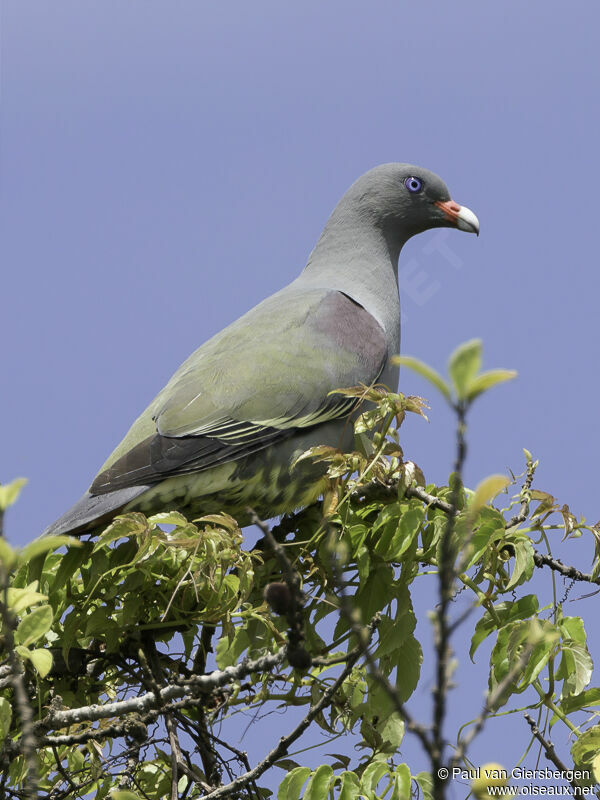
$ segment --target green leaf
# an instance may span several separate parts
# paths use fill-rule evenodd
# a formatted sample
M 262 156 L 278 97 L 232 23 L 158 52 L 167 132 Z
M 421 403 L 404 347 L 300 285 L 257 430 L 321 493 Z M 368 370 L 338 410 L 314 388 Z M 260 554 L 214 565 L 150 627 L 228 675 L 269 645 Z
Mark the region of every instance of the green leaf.
M 373 565 L 367 581 L 362 585 L 356 596 L 356 600 L 361 612 L 361 616 L 363 623 L 367 624 L 379 610 L 380 611 L 392 601 L 393 597 L 392 586 L 395 580 L 393 570 L 389 566 L 381 564 Z
M 299 800 L 301 789 L 311 772 L 310 767 L 299 767 L 289 772 L 282 782 L 279 787 L 277 796 L 278 800 Z
M 37 581 L 39 584 L 43 571 L 47 556 L 46 552 L 38 555 L 31 560 L 26 562 L 27 576 L 29 582 Z M 24 567 L 24 564 L 20 556 L 18 560 Z M 53 570 L 54 564 L 52 564 L 51 572 L 55 571 Z
M 561 644 L 561 652 L 562 656 L 560 664 L 556 672 L 556 679 L 563 679 L 562 695 L 578 695 L 589 683 L 591 679 L 593 668 L 592 658 L 584 645 L 578 643 L 573 640 L 564 640 Z
M 36 649 L 30 651 L 30 659 L 34 667 L 43 679 L 50 672 L 53 662 L 53 656 L 48 649 Z
M 382 737 L 384 750 L 391 755 L 395 754 L 404 738 L 405 726 L 404 722 L 398 713 L 394 712 L 388 717 L 382 725 L 378 726 L 379 731 Z
M 274 762 L 273 766 L 275 766 L 287 772 L 289 772 L 293 769 L 300 767 L 293 759 L 287 758 L 282 758 L 275 762 Z
M 370 551 L 365 545 L 361 545 L 357 552 L 356 557 L 357 568 L 360 582 L 363 583 L 368 579 L 371 563 Z
M 47 536 L 38 538 L 26 546 L 19 554 L 19 561 L 22 563 L 27 563 L 37 556 L 57 549 L 62 546 L 82 547 L 82 542 L 76 538 L 64 535 L 58 536 Z
M 27 479 L 23 478 L 18 478 L 7 484 L 0 485 L 0 512 L 5 510 L 16 502 L 22 489 L 27 484 Z
M 529 580 L 535 567 L 533 546 L 529 537 L 524 535 L 517 539 L 511 540 L 515 550 L 514 563 L 513 570 L 509 581 L 505 588 L 506 592 L 507 591 Z
M 334 770 L 341 768 L 347 769 L 351 761 L 352 760 L 350 756 L 338 753 L 328 753 L 327 755 L 332 758 L 336 758 L 336 763 L 331 765 Z
M 171 512 L 162 512 L 149 517 L 147 522 L 151 525 L 174 525 L 179 527 L 188 526 L 188 519 L 183 514 L 173 511 Z
M 53 619 L 53 613 L 52 608 L 48 605 L 43 605 L 33 610 L 26 616 L 22 618 L 15 632 L 15 642 L 26 646 L 33 643 L 42 637 L 50 629 Z
M 518 373 L 514 370 L 494 369 L 482 373 L 478 375 L 471 380 L 467 394 L 467 399 L 471 402 L 482 393 L 496 385 L 516 378 Z
M 20 615 L 25 610 L 31 606 L 48 600 L 47 596 L 36 591 L 38 584 L 36 581 L 23 588 L 16 588 L 12 587 L 7 590 L 7 602 L 8 606 L 14 614 Z
M 329 786 L 333 775 L 333 771 L 330 765 L 325 764 L 318 767 L 314 772 L 307 786 L 303 800 L 324 800 L 328 795 Z
M 600 783 L 600 750 L 593 759 L 592 762 L 592 774 L 594 778 L 596 783 Z
M 136 782 L 138 787 L 142 793 L 145 800 L 163 800 L 170 795 L 171 779 L 170 761 L 168 756 L 159 748 L 155 748 L 160 757 L 153 760 L 142 763 L 136 771 Z
M 21 645 L 15 645 L 15 651 L 22 659 L 29 660 L 30 652 L 31 652 L 29 648 L 25 646 Z
M 585 645 L 587 640 L 583 620 L 579 617 L 563 617 L 559 623 L 559 628 L 564 639 L 571 639 L 575 642 L 581 645 Z
M 389 774 L 389 768 L 386 762 L 379 761 L 375 761 L 370 763 L 364 771 L 361 777 L 361 788 L 364 793 L 368 794 L 372 792 L 375 792 L 377 785 L 384 775 Z
M 399 503 L 393 503 L 385 506 L 379 514 L 372 528 L 373 533 L 377 534 L 374 550 L 386 561 L 399 561 L 404 553 L 408 550 L 420 530 L 424 517 L 424 511 L 422 507 L 409 508 Z
M 497 658 L 493 658 L 495 672 L 498 684 L 512 667 L 517 664 L 525 648 L 530 648 L 530 652 L 526 663 L 516 679 L 512 691 L 521 692 L 535 680 L 548 661 L 556 646 L 559 637 L 559 633 L 555 626 L 547 620 L 534 619 L 515 623 L 511 626 L 502 630 L 498 636 L 499 643 L 503 634 L 508 631 L 508 638 L 504 639 L 505 645 L 504 651 L 500 650 L 503 657 L 501 664 Z
M 577 767 L 583 770 L 589 770 L 590 774 L 590 782 L 594 783 L 594 777 L 600 778 L 600 776 L 594 776 L 592 769 L 593 762 L 600 751 L 600 725 L 596 725 L 583 733 L 574 742 L 571 748 L 571 754 L 574 762 Z M 580 781 L 583 783 L 588 783 L 588 781 Z
M 387 560 L 400 560 L 402 555 L 407 551 L 417 535 L 419 534 L 424 518 L 424 510 L 420 507 L 410 508 L 402 513 L 396 530 L 387 554 Z
M 366 680 L 368 690 L 366 703 L 354 709 L 357 713 L 356 718 L 363 717 L 366 713 L 371 720 L 376 720 L 375 726 L 382 726 L 384 721 L 392 712 L 389 696 L 383 686 L 371 675 L 367 675 Z M 384 658 L 384 665 L 387 660 Z
M 397 598 L 400 611 L 394 618 L 382 614 L 378 630 L 378 644 L 375 657 L 380 658 L 400 650 L 408 636 L 413 633 L 416 626 L 416 617 L 410 605 L 401 606 L 401 599 Z
M 506 601 L 493 606 L 495 615 L 500 621 L 500 627 L 503 627 L 515 621 L 529 618 L 533 616 L 537 613 L 539 607 L 537 597 L 533 594 L 522 597 L 515 602 Z M 474 634 L 471 641 L 470 656 L 472 661 L 475 653 L 481 643 L 498 627 L 493 617 L 486 611 L 481 619 L 477 622 Z
M 68 663 L 69 649 L 76 643 L 77 639 L 76 634 L 80 632 L 80 623 L 84 622 L 85 618 L 85 612 L 80 612 L 75 608 L 67 614 L 63 621 L 62 652 L 63 659 Z
M 110 796 L 111 800 L 141 800 L 140 796 L 137 794 L 128 790 L 112 790 Z
M 568 715 L 574 711 L 594 706 L 600 705 L 600 688 L 592 688 L 575 695 L 570 695 L 561 699 L 560 703 L 560 707 L 563 712 Z M 555 716 L 553 722 L 559 718 Z
M 6 570 L 10 570 L 16 562 L 18 554 L 6 541 L 3 537 L 0 537 L 0 563 L 4 566 Z
M 450 357 L 448 369 L 451 380 L 459 400 L 464 400 L 468 398 L 470 388 L 473 380 L 481 368 L 482 356 L 482 343 L 480 339 L 474 339 L 462 344 L 454 351 Z
M 247 630 L 243 628 L 237 628 L 231 642 L 226 636 L 222 636 L 217 645 L 216 656 L 217 664 L 220 669 L 236 664 L 240 656 L 250 645 L 250 640 Z
M 399 694 L 401 702 L 406 702 L 410 697 L 416 688 L 419 680 L 423 658 L 422 648 L 418 641 L 414 636 L 410 635 L 402 644 L 397 661 L 396 688 Z
M 107 778 L 100 784 L 99 782 L 97 785 L 98 787 L 96 791 L 95 800 L 106 800 L 111 787 L 112 782 L 112 778 Z
M 431 776 L 428 772 L 423 771 L 417 774 L 415 778 L 417 782 L 420 787 L 423 794 L 423 800 L 433 800 L 433 793 L 432 795 L 433 788 L 433 784 Z
M 451 403 L 451 397 L 450 388 L 440 374 L 433 368 L 416 358 L 408 356 L 393 356 L 391 360 L 394 365 L 407 367 L 424 378 L 436 388 L 437 388 L 447 401 Z
M 519 683 L 520 686 L 525 687 L 535 680 L 548 661 L 554 650 L 558 640 L 559 634 L 555 627 L 547 620 L 534 619 L 519 624 L 527 628 L 527 643 L 534 645 L 533 649 L 524 670 L 524 674 Z M 511 648 L 511 642 L 509 642 L 509 652 Z
M 473 515 L 502 491 L 511 483 L 510 479 L 502 475 L 491 475 L 480 482 L 476 488 L 469 507 L 469 512 Z
M 148 523 L 146 518 L 141 512 L 133 512 L 117 516 L 114 520 L 103 532 L 99 537 L 94 549 L 96 551 L 102 548 L 103 546 L 121 538 L 138 535 L 148 530 Z
M 393 789 L 389 800 L 411 800 L 411 776 L 409 767 L 405 764 L 400 764 L 395 770 L 393 784 L 392 783 Z
M 341 785 L 338 800 L 355 800 L 359 797 L 360 789 L 360 783 L 358 778 L 354 772 L 349 771 L 345 771 L 338 777 L 341 777 Z M 280 800 L 287 800 L 287 796 L 286 798 Z
M 85 636 L 96 636 L 101 637 L 115 627 L 116 623 L 109 616 L 110 612 L 105 605 L 97 607 L 85 620 Z
M 482 559 L 491 544 L 505 535 L 505 526 L 498 527 L 498 521 L 494 518 L 483 521 L 475 531 L 467 547 L 465 554 L 467 561 L 463 569 L 465 571 Z M 483 508 L 488 510 L 488 507 Z
M 46 649 L 36 649 L 32 650 L 25 646 L 19 644 L 15 649 L 22 658 L 29 660 L 43 679 L 49 673 L 52 667 L 53 659 L 51 652 Z
M 62 558 L 59 566 L 53 581 L 50 577 L 49 593 L 53 594 L 59 591 L 65 584 L 88 559 L 94 548 L 94 542 L 80 542 L 80 547 L 69 548 Z
M 0 698 L 0 742 L 9 734 L 12 718 L 12 707 L 8 700 L 4 698 Z

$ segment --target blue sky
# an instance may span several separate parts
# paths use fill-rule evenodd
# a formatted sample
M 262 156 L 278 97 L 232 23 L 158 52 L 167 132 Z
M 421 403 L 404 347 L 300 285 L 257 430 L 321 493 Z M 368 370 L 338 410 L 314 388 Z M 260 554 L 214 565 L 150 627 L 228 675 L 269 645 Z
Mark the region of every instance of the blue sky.
M 212 334 L 297 275 L 337 200 L 358 174 L 384 161 L 410 161 L 439 172 L 457 201 L 470 207 L 481 219 L 480 239 L 451 231 L 431 232 L 412 240 L 401 255 L 402 350 L 442 369 L 454 345 L 476 336 L 484 340 L 485 366 L 517 368 L 520 378 L 479 401 L 470 418 L 467 482 L 473 485 L 486 473 L 522 470 L 522 446 L 541 460 L 537 484 L 595 522 L 598 517 L 596 408 L 599 387 L 597 317 L 598 113 L 597 8 L 589 3 L 521 0 L 414 3 L 406 0 L 275 2 L 97 2 L 66 0 L 51 4 L 6 0 L 2 5 L 1 167 L 2 363 L 0 482 L 22 475 L 30 481 L 18 506 L 7 514 L 7 537 L 18 543 L 32 538 L 77 499 L 129 425 L 187 355 Z M 444 481 L 452 464 L 453 421 L 433 392 L 409 373 L 402 373 L 401 390 L 426 395 L 432 401 L 431 424 L 412 419 L 406 425 L 404 449 L 431 480 Z M 513 743 L 490 728 L 487 741 L 472 750 L 486 761 L 513 758 Z M 591 543 L 578 541 L 557 552 L 585 568 L 591 561 Z M 568 613 L 586 613 L 579 602 Z

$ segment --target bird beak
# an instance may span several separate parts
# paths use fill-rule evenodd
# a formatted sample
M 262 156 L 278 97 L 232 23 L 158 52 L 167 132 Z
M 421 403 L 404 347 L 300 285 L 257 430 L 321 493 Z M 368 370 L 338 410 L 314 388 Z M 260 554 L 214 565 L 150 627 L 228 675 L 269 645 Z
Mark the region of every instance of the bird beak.
M 474 213 L 466 207 L 462 206 L 451 200 L 446 201 L 436 201 L 434 204 L 441 209 L 449 220 L 459 229 L 463 231 L 479 234 L 480 227 L 478 219 Z

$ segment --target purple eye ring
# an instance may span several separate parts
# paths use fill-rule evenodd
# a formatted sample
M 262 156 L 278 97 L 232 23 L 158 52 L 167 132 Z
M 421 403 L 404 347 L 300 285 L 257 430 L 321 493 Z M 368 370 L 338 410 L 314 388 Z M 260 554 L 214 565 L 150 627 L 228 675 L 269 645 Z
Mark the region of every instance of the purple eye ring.
M 409 192 L 415 193 L 419 192 L 423 189 L 423 184 L 421 180 L 414 176 L 410 176 L 405 179 L 404 183 Z

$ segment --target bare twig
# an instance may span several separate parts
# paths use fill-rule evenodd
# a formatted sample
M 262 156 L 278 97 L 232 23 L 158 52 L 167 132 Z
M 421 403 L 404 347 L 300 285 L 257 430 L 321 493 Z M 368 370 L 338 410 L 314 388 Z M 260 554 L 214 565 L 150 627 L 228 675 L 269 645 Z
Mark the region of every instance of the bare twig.
M 550 740 L 546 739 L 539 729 L 534 719 L 525 711 L 524 716 L 530 728 L 533 735 L 541 745 L 547 759 L 556 766 L 558 770 L 565 774 L 573 770 L 569 770 L 556 753 L 554 746 Z M 568 781 L 569 782 L 576 796 L 580 795 L 583 787 L 574 779 Z
M 139 661 L 143 671 L 143 682 L 154 694 L 159 709 L 163 714 L 171 751 L 170 755 L 171 777 L 171 793 L 170 800 L 178 800 L 178 786 L 180 765 L 185 767 L 177 734 L 177 728 L 170 713 L 163 709 L 164 704 L 162 700 L 160 687 L 158 682 L 163 676 L 156 649 L 156 644 L 149 634 L 143 634 L 142 639 L 143 645 L 138 652 Z M 148 658 L 145 652 L 146 648 L 148 652 Z
M 124 789 L 132 785 L 134 779 L 133 777 L 139 763 L 140 747 L 132 748 L 127 754 L 125 769 L 121 773 L 117 784 L 119 789 Z
M 241 751 L 230 744 L 222 740 L 215 736 L 213 736 L 214 740 L 219 744 L 234 754 L 241 764 L 243 764 L 247 772 L 251 770 L 246 751 Z M 253 780 L 248 784 L 251 785 L 256 796 L 257 800 L 261 800 L 262 796 L 259 791 L 255 780 Z
M 197 674 L 201 674 L 205 672 L 208 653 L 212 651 L 212 639 L 217 626 L 205 623 L 203 625 L 199 644 L 195 653 L 192 668 L 192 673 Z
M 435 508 L 437 508 L 448 514 L 454 513 L 455 507 L 451 504 L 426 492 L 422 487 L 418 486 L 407 487 L 405 491 L 405 496 L 419 499 L 424 503 Z
M 55 760 L 57 770 L 62 777 L 65 782 L 69 787 L 70 791 L 76 793 L 74 794 L 79 794 L 79 788 L 74 782 L 62 765 L 60 756 L 56 748 L 56 746 L 52 746 L 52 749 Z
M 559 573 L 565 577 L 578 581 L 587 582 L 600 585 L 600 577 L 595 578 L 590 574 L 584 573 L 572 566 L 566 565 L 560 560 L 534 550 L 534 562 L 537 567 L 542 567 L 547 566 L 551 569 Z
M 58 735 L 40 737 L 39 743 L 41 747 L 51 746 L 67 746 L 79 744 L 83 744 L 90 741 L 101 741 L 108 738 L 115 738 L 128 735 L 127 734 L 130 729 L 130 720 L 126 719 L 123 723 L 119 724 L 110 725 L 103 728 L 89 729 L 77 733 Z M 158 715 L 158 711 L 151 711 L 135 720 L 141 724 L 149 724 L 156 721 Z
M 166 728 L 171 749 L 171 800 L 178 800 L 178 792 L 179 770 L 187 772 L 187 766 L 184 761 L 181 752 L 179 741 L 177 734 L 177 728 L 171 715 L 167 712 L 164 716 Z
M 221 783 L 220 777 L 221 773 L 218 761 L 218 754 L 211 741 L 217 738 L 208 733 L 203 706 L 196 706 L 200 720 L 194 720 L 178 711 L 173 711 L 173 716 L 194 742 L 201 757 L 206 780 L 199 774 L 197 768 L 186 751 L 180 750 L 186 755 L 187 763 L 179 765 L 186 773 L 190 779 L 200 785 L 204 792 L 212 791 L 215 787 Z
M 275 748 L 271 750 L 263 760 L 253 768 L 226 785 L 204 796 L 203 800 L 217 800 L 217 798 L 232 797 L 241 789 L 258 778 L 277 761 L 287 754 L 289 746 L 301 736 L 322 710 L 329 706 L 334 696 L 350 673 L 359 657 L 358 653 L 355 658 L 350 659 L 337 679 L 323 694 L 318 702 L 312 706 L 309 712 L 290 734 L 281 738 Z
M 527 466 L 527 474 L 521 490 L 521 501 L 520 512 L 511 518 L 506 525 L 507 529 L 518 525 L 524 522 L 527 518 L 529 514 L 529 507 L 531 499 L 531 488 L 536 468 L 536 463 L 529 459 Z
M 218 762 L 217 753 L 212 743 L 212 736 L 207 723 L 205 713 L 205 703 L 197 706 L 198 719 L 193 721 L 195 722 L 193 736 L 190 728 L 191 720 L 183 715 L 179 713 L 174 714 L 183 725 L 189 734 L 192 735 L 195 742 L 202 761 L 203 770 L 206 777 L 207 785 L 204 791 L 209 791 L 221 783 L 221 771 Z

